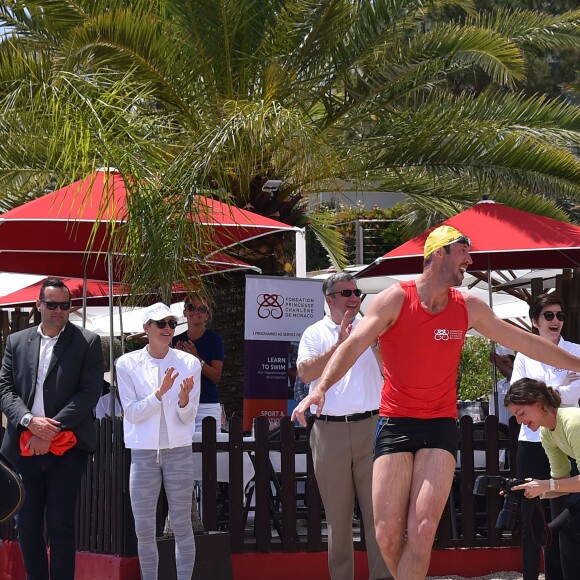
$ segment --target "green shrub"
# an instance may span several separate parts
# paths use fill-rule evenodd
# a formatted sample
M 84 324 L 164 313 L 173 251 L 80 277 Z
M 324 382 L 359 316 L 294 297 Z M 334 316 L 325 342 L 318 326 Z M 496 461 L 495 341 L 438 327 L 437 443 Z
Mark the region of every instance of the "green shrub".
M 110 369 L 110 337 L 106 336 L 101 336 L 101 344 L 104 360 L 104 369 L 107 373 Z M 115 359 L 122 355 L 122 350 L 121 343 L 120 339 L 115 337 L 114 339 L 113 346 L 114 357 Z
M 491 351 L 491 344 L 488 339 L 481 337 L 472 337 L 468 336 L 465 341 L 461 356 L 457 381 L 458 400 L 475 400 L 479 398 L 487 399 L 493 391 L 493 371 L 492 364 L 489 360 L 489 355 Z M 503 377 L 499 375 L 498 380 Z

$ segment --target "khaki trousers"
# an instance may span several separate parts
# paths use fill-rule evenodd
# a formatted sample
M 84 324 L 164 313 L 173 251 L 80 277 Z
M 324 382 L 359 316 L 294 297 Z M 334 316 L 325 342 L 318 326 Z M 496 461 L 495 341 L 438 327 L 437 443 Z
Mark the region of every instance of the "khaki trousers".
M 328 553 L 329 570 L 332 580 L 352 580 L 354 576 L 354 552 L 352 524 L 356 496 L 358 500 L 364 524 L 369 571 L 369 578 L 373 580 L 393 578 L 382 558 L 376 541 L 372 505 L 372 456 L 375 432 L 379 415 L 352 423 L 330 422 L 316 420 L 312 429 L 310 439 L 315 473 L 325 511 L 328 530 Z

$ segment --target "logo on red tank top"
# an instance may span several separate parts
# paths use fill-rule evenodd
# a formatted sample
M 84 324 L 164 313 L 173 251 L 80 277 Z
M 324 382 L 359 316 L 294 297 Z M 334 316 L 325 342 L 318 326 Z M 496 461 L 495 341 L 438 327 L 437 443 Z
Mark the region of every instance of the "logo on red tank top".
M 448 329 L 439 328 L 434 330 L 434 340 L 437 341 L 460 340 L 464 340 L 464 334 L 462 330 Z

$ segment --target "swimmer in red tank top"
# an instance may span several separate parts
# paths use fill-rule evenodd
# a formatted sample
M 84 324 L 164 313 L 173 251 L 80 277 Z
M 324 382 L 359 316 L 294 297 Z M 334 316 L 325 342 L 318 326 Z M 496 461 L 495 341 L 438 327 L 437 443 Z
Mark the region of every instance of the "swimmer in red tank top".
M 436 530 L 450 492 L 456 461 L 457 442 L 456 429 L 456 376 L 462 344 L 467 329 L 473 328 L 497 343 L 557 367 L 580 372 L 580 359 L 544 339 L 508 324 L 497 317 L 485 302 L 468 293 L 460 295 L 453 287 L 461 285 L 464 275 L 472 262 L 469 252 L 471 241 L 454 227 L 443 225 L 434 229 L 425 241 L 423 273 L 411 284 L 395 284 L 377 295 L 364 318 L 330 358 L 316 387 L 295 409 L 293 416 L 305 425 L 304 411 L 315 404 L 319 416 L 325 404 L 325 394 L 352 366 L 364 351 L 379 340 L 386 376 L 382 394 L 379 423 L 376 434 L 373 471 L 373 506 L 377 540 L 384 559 L 394 576 L 406 580 L 418 580 L 426 577 Z

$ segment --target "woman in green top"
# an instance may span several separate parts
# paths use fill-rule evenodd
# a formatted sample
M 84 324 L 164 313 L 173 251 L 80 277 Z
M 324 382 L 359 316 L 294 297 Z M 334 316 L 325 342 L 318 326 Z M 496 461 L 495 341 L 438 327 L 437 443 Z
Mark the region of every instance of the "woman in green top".
M 553 536 L 552 544 L 545 548 L 545 564 L 546 580 L 576 580 L 580 579 L 580 514 L 580 476 L 570 476 L 571 466 L 569 456 L 580 462 L 580 409 L 575 407 L 559 408 L 561 403 L 560 393 L 542 382 L 527 378 L 523 378 L 513 383 L 505 395 L 504 404 L 516 418 L 519 424 L 523 424 L 533 431 L 540 430 L 541 442 L 550 462 L 551 479 L 544 480 L 532 479 L 512 489 L 524 491 L 524 496 L 528 499 L 539 497 L 548 498 L 571 494 L 567 508 L 551 525 Z

